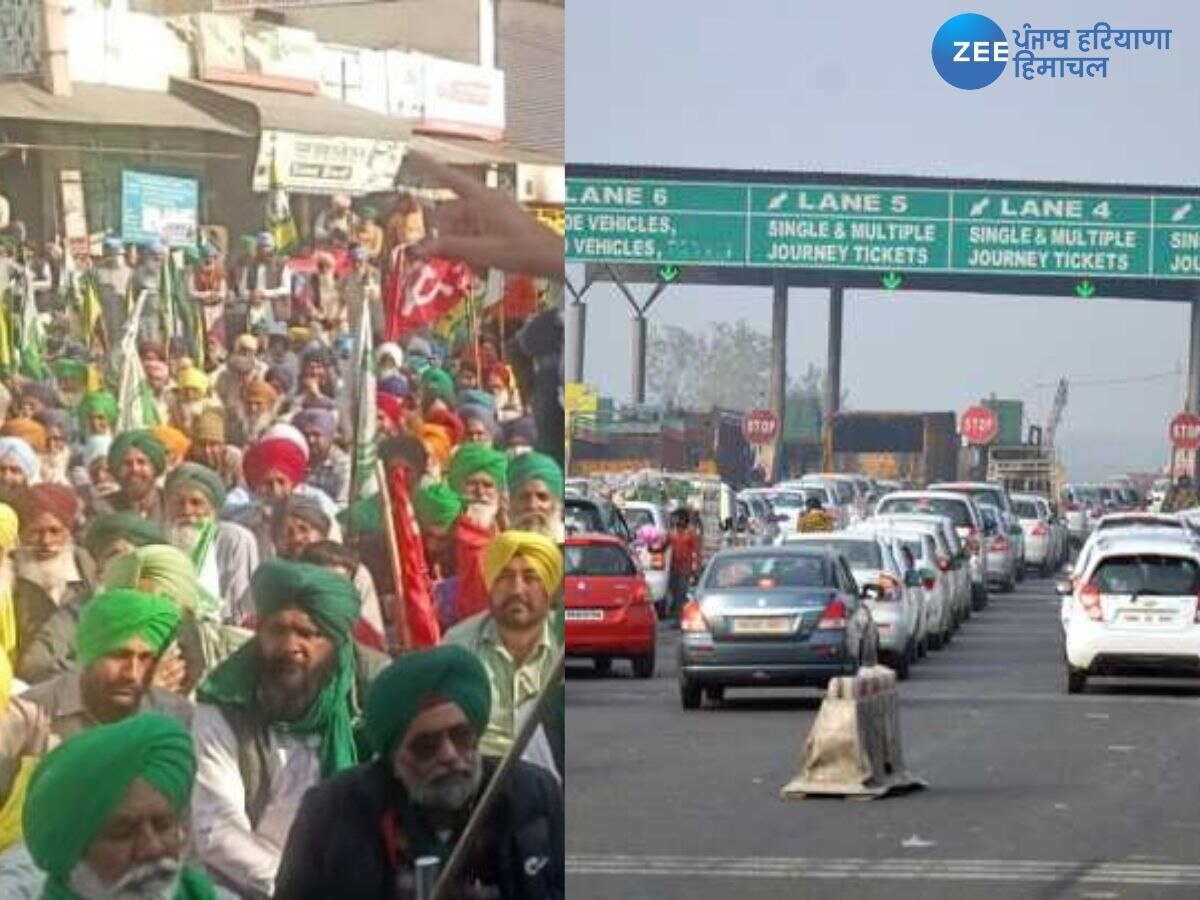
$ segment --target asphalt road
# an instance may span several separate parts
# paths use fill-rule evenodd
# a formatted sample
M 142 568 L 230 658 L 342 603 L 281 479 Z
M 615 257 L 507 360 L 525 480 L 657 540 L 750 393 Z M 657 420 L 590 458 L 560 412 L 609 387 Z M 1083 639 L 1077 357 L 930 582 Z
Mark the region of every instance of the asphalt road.
M 1050 581 L 1028 580 L 1012 595 L 998 595 L 963 627 L 950 647 L 923 660 L 900 688 L 904 753 L 910 770 L 930 783 L 926 791 L 871 801 L 832 799 L 780 800 L 780 788 L 794 776 L 803 742 L 821 701 L 817 691 L 731 690 L 721 707 L 683 712 L 674 675 L 678 632 L 660 630 L 658 673 L 653 680 L 635 681 L 625 663 L 615 663 L 612 678 L 598 678 L 587 661 L 568 666 L 567 873 L 570 898 L 890 898 L 1144 898 L 1197 896 L 1200 891 L 1200 681 L 1094 680 L 1084 695 L 1066 695 L 1055 598 Z

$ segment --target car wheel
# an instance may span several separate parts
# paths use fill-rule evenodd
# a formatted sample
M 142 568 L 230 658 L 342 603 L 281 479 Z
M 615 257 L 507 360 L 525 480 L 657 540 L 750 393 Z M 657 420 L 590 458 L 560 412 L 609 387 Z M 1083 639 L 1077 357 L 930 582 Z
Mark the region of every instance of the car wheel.
M 594 660 L 596 674 L 600 677 L 610 677 L 612 670 L 612 659 L 607 657 L 599 657 Z
M 631 660 L 634 676 L 639 679 L 648 679 L 653 678 L 656 665 L 656 652 L 653 646 L 648 653 L 640 656 L 633 657 Z
M 1088 676 L 1085 670 L 1075 668 L 1068 665 L 1067 670 L 1067 694 L 1078 694 L 1083 692 L 1085 688 Z
M 988 602 L 988 597 L 987 588 L 982 586 L 972 585 L 972 610 L 979 611 L 985 608 Z
M 1025 564 L 1022 562 L 1017 565 L 1016 570 L 1016 580 L 1019 584 L 1025 580 Z
M 688 681 L 682 680 L 679 683 L 681 703 L 684 710 L 694 710 L 700 708 L 702 700 L 702 690 L 700 686 Z
M 942 639 L 940 634 L 931 633 L 927 639 L 930 650 L 940 650 L 942 646 Z
M 895 664 L 891 667 L 895 670 L 898 680 L 903 681 L 909 680 L 911 668 L 908 650 L 898 653 L 892 661 Z
M 725 687 L 720 685 L 704 687 L 704 697 L 712 704 L 718 704 L 724 702 L 725 692 Z
M 931 648 L 931 636 L 927 633 L 918 644 L 917 647 L 917 658 L 926 658 Z

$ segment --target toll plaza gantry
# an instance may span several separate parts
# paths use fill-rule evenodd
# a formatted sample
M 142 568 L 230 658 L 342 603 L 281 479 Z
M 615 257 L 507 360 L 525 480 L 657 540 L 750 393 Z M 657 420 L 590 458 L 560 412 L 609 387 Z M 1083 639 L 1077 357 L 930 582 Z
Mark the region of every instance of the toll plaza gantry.
M 583 381 L 587 291 L 598 282 L 613 282 L 633 311 L 633 397 L 644 403 L 647 312 L 664 294 L 686 284 L 770 288 L 773 295 L 769 403 L 781 424 L 766 458 L 771 479 L 778 477 L 785 408 L 788 295 L 790 287 L 829 289 L 827 417 L 837 412 L 841 389 L 843 292 L 855 288 L 1090 299 L 1183 302 L 1191 304 L 1186 411 L 1200 413 L 1200 187 L 1011 181 L 824 173 L 693 169 L 571 164 L 567 166 L 566 261 L 584 265 L 583 283 L 568 280 L 567 322 L 571 380 Z

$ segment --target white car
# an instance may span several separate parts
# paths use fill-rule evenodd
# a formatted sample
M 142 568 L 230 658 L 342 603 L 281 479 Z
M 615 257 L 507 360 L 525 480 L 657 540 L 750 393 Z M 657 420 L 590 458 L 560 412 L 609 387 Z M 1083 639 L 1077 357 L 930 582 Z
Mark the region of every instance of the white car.
M 777 512 L 785 513 L 790 516 L 790 521 L 779 524 L 784 536 L 794 532 L 799 516 L 805 512 L 805 501 L 814 496 L 821 502 L 823 510 L 833 516 L 837 530 L 845 529 L 850 523 L 851 501 L 843 498 L 836 484 L 821 482 L 804 482 L 791 481 L 781 483 L 774 488 L 762 489 Z
M 871 613 L 879 633 L 879 651 L 883 660 L 895 670 L 899 678 L 908 679 L 910 666 L 918 657 L 922 634 L 924 597 L 917 572 L 901 563 L 896 557 L 890 540 L 874 535 L 806 533 L 789 535 L 786 539 L 786 546 L 812 546 L 844 556 L 860 589 L 860 594 Z
M 1129 514 L 1111 514 L 1098 519 L 1094 530 L 1082 546 L 1070 574 L 1073 579 L 1078 579 L 1089 562 L 1097 544 L 1103 540 L 1116 534 L 1133 533 L 1151 533 L 1158 534 L 1168 539 L 1196 540 L 1195 531 L 1179 516 L 1168 514 L 1133 513 Z
M 1200 669 L 1200 548 L 1188 540 L 1169 539 L 1147 532 L 1114 534 L 1098 543 L 1079 581 L 1074 586 L 1064 583 L 1058 587 L 1068 601 L 1064 619 L 1068 693 L 1081 693 L 1090 677 L 1100 675 L 1195 675 Z
M 883 526 L 905 529 L 918 529 L 928 532 L 934 538 L 936 546 L 935 567 L 943 580 L 948 580 L 951 597 L 951 613 L 956 627 L 970 618 L 972 610 L 972 585 L 969 554 L 952 521 L 944 516 L 911 513 L 874 516 L 859 527 L 874 527 Z
M 983 520 L 976 502 L 962 493 L 935 491 L 904 491 L 885 495 L 876 506 L 875 515 L 880 516 L 901 513 L 918 513 L 949 518 L 969 555 L 969 569 L 971 584 L 971 609 L 978 610 L 984 608 L 988 601 L 988 542 L 983 532 Z
M 646 525 L 651 525 L 661 531 L 664 539 L 660 545 L 648 546 L 636 540 L 631 548 L 639 560 L 646 582 L 650 601 L 662 608 L 667 595 L 671 560 L 671 550 L 668 538 L 670 529 L 665 510 L 658 504 L 641 501 L 627 501 L 620 508 L 631 531 L 636 537 L 638 529 Z
M 1027 566 L 1038 567 L 1043 575 L 1049 575 L 1065 553 L 1062 531 L 1056 526 L 1048 501 L 1042 496 L 1031 494 L 1013 494 L 1011 500 L 1025 537 L 1025 562 Z
M 943 571 L 939 565 L 939 558 L 948 559 L 939 553 L 935 525 L 916 522 L 887 523 L 873 519 L 858 524 L 851 533 L 870 533 L 892 540 L 894 550 L 912 557 L 915 568 L 919 571 L 925 596 L 925 635 L 929 648 L 937 650 L 949 643 L 952 635 L 960 623 L 960 610 L 955 593 L 955 572 L 950 567 Z

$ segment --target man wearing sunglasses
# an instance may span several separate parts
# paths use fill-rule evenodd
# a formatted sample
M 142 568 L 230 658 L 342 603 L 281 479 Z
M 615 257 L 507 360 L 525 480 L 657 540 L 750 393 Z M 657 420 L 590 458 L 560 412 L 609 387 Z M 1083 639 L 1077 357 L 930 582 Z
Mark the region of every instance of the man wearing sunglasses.
M 496 763 L 480 752 L 480 739 L 492 712 L 489 677 L 481 662 L 463 646 L 447 645 L 404 655 L 382 672 L 371 688 L 365 711 L 365 732 L 376 755 L 373 760 L 331 778 L 307 793 L 290 832 L 276 883 L 275 900 L 323 900 L 330 897 L 389 900 L 416 896 L 415 860 L 435 856 L 444 868 Z M 542 768 L 517 762 L 470 848 L 462 874 L 448 896 L 510 900 L 548 900 L 565 897 L 563 799 L 556 779 Z

